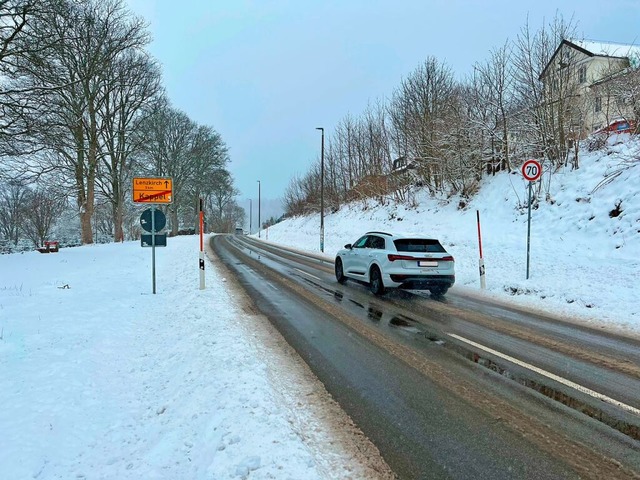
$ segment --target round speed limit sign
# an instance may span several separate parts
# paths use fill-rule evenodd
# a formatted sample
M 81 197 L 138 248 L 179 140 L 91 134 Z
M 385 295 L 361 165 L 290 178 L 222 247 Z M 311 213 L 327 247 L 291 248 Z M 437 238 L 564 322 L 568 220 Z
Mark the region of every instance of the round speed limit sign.
M 542 169 L 540 163 L 536 160 L 531 159 L 526 161 L 522 166 L 521 170 L 524 177 L 527 181 L 533 182 L 539 179 L 542 173 Z

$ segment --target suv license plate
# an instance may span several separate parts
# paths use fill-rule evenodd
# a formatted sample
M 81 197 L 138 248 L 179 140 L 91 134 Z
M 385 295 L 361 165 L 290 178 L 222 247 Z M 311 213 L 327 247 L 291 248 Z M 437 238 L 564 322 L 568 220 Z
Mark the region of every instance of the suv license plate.
M 438 262 L 436 261 L 418 261 L 418 266 L 423 267 L 436 267 L 438 266 Z

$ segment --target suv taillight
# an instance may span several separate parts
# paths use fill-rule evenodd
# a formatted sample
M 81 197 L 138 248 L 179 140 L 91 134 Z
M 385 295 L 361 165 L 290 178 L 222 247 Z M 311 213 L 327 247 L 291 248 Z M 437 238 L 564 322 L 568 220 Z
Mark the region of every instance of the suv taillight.
M 397 260 L 401 260 L 416 261 L 422 260 L 449 261 L 454 262 L 454 256 L 448 256 L 440 258 L 417 258 L 412 256 L 404 255 L 392 254 L 388 254 L 388 259 L 392 262 Z
M 406 260 L 413 261 L 417 259 L 411 256 L 394 254 L 388 254 L 388 260 L 392 262 L 398 260 Z

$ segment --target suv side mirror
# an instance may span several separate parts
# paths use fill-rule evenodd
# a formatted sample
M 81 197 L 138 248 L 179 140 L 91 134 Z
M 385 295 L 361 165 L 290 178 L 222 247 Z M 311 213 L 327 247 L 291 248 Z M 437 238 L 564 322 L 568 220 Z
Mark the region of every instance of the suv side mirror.
M 349 243 L 349 244 L 344 245 L 344 248 L 347 249 L 351 250 L 353 247 L 351 246 L 353 245 Z

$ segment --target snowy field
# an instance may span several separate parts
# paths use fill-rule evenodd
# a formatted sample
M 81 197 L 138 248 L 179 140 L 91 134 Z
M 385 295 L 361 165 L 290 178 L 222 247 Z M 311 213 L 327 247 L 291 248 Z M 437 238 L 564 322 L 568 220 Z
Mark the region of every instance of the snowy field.
M 54 254 L 26 253 L 0 256 L 0 479 L 244 479 L 386 478 L 388 472 L 376 449 L 367 442 L 263 317 L 244 307 L 244 294 L 235 290 L 218 265 L 207 262 L 207 289 L 199 291 L 198 237 L 169 238 L 167 248 L 157 248 L 157 294 L 152 296 L 151 249 L 134 242 L 63 249 Z
M 538 208 L 532 210 L 530 249 L 530 276 L 526 280 L 527 242 L 527 185 L 519 171 L 484 178 L 479 194 L 463 209 L 458 209 L 460 198 L 434 198 L 422 193 L 415 208 L 391 204 L 380 206 L 371 201 L 354 203 L 343 207 L 337 212 L 325 214 L 325 253 L 331 258 L 347 243 L 352 243 L 364 233 L 371 230 L 415 233 L 439 239 L 456 260 L 456 284 L 451 291 L 480 292 L 477 210 L 480 214 L 483 255 L 485 261 L 487 290 L 481 293 L 529 307 L 548 311 L 602 328 L 621 330 L 631 333 L 640 331 L 640 142 L 630 143 L 627 134 L 611 138 L 607 150 L 589 153 L 583 150 L 579 169 L 564 168 L 552 176 L 546 171 L 543 176 L 544 190 L 549 192 L 549 202 L 543 196 Z M 318 253 L 320 248 L 319 215 L 289 219 L 261 232 L 262 239 Z M 595 189 L 606 177 L 624 165 L 631 165 L 609 184 Z M 618 216 L 609 216 L 618 204 L 621 211 Z

